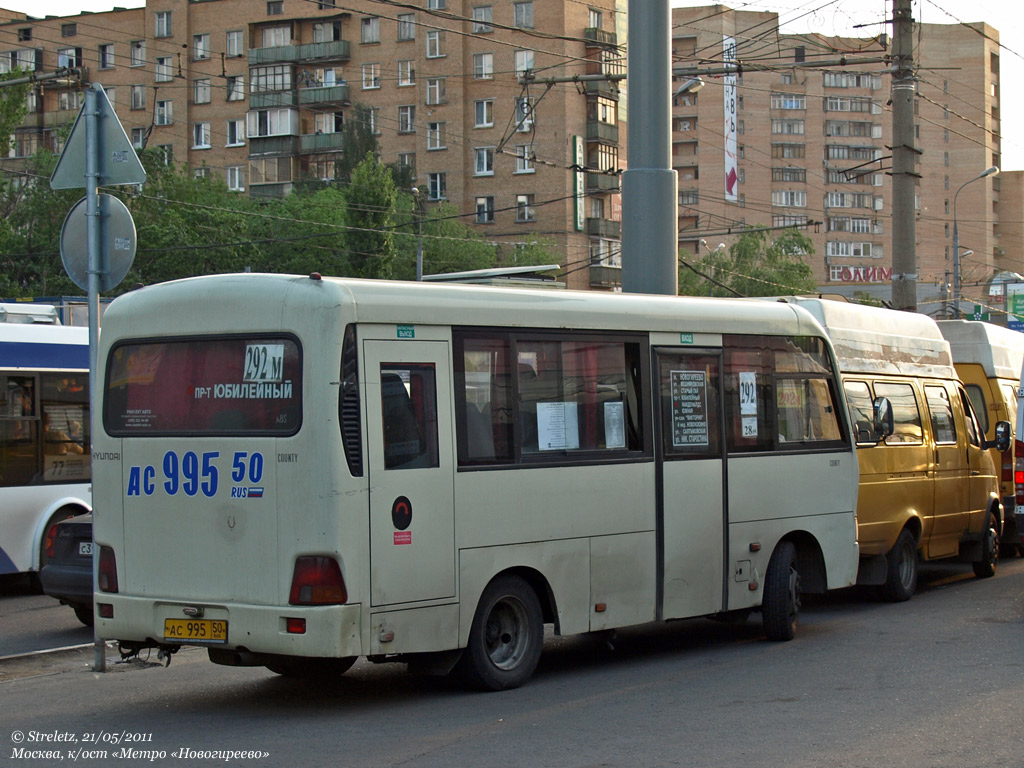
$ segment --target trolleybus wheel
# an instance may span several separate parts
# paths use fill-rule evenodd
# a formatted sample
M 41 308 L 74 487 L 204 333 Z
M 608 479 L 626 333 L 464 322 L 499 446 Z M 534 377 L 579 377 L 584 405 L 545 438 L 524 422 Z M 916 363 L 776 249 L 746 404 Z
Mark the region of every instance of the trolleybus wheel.
M 768 639 L 782 641 L 790 640 L 795 636 L 800 606 L 800 578 L 796 568 L 796 548 L 792 542 L 784 541 L 777 546 L 771 557 L 766 573 L 762 609 L 763 626 Z

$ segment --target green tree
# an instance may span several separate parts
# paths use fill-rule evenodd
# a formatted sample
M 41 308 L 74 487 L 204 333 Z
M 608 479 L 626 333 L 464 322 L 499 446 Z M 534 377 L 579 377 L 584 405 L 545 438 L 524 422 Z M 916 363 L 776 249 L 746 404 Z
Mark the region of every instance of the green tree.
M 809 237 L 795 229 L 783 230 L 775 239 L 769 239 L 768 230 L 756 228 L 745 233 L 725 251 L 704 254 L 698 259 L 685 259 L 691 263 L 696 271 L 683 266 L 679 272 L 680 295 L 708 295 L 709 275 L 716 281 L 711 290 L 713 296 L 765 296 L 808 293 L 815 292 L 817 287 L 813 271 L 807 260 L 814 252 L 813 244 Z
M 349 228 L 347 236 L 348 261 L 352 276 L 372 278 L 389 279 L 394 275 L 396 255 L 392 230 L 394 223 L 394 211 L 398 193 L 390 169 L 378 161 L 369 151 L 363 161 L 356 166 L 352 173 L 351 183 L 344 189 L 347 211 L 346 223 Z
M 10 149 L 10 140 L 15 129 L 21 122 L 26 113 L 27 105 L 27 97 L 31 84 L 25 83 L 14 85 L 4 85 L 4 82 L 21 78 L 30 73 L 17 69 L 0 76 L 0 156 L 7 156 Z

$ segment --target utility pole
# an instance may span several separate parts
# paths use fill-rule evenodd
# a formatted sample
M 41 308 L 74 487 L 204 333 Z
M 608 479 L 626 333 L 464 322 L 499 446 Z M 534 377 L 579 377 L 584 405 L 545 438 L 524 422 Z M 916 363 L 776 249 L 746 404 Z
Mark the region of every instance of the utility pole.
M 892 303 L 895 309 L 917 312 L 917 279 L 915 198 L 918 175 L 915 169 L 916 156 L 920 153 L 914 143 L 914 110 L 915 86 L 913 51 L 913 20 L 910 0 L 894 0 L 892 73 L 891 82 L 893 141 L 892 202 Z

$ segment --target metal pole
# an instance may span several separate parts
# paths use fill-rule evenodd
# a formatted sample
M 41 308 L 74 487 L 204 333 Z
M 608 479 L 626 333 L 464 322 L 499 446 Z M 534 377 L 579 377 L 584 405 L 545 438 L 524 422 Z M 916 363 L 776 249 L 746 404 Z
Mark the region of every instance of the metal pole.
M 918 175 L 915 169 L 916 157 L 919 151 L 914 145 L 914 115 L 915 79 L 913 71 L 913 35 L 914 23 L 911 10 L 911 0 L 894 0 L 894 17 L 892 93 L 893 159 L 892 184 L 893 205 L 892 240 L 892 304 L 898 310 L 917 311 L 917 283 L 915 194 Z
M 100 148 L 99 112 L 97 102 L 97 90 L 102 86 L 94 84 L 85 92 L 86 168 L 86 208 L 88 268 L 89 370 L 90 417 L 94 427 L 98 420 L 96 405 L 98 401 L 97 388 L 99 313 L 101 216 L 98 199 Z M 94 635 L 94 671 L 105 672 L 105 643 Z M 98 558 L 98 548 L 93 540 L 93 584 L 97 584 Z
M 418 237 L 417 248 L 416 271 L 416 277 L 417 281 L 422 281 L 423 275 L 423 254 L 422 225 L 423 213 L 422 208 L 419 204 L 419 198 L 417 198 L 418 203 L 417 208 Z
M 630 93 L 628 137 L 628 169 L 622 175 L 622 289 L 628 292 L 671 295 L 678 295 L 678 211 L 677 178 L 671 163 L 671 20 L 669 0 L 629 0 L 628 66 Z
M 998 174 L 1000 169 L 996 166 L 990 166 L 977 176 L 960 185 L 954 194 L 953 209 L 953 249 L 954 253 L 953 276 L 953 288 L 954 318 L 960 319 L 961 281 L 961 272 L 957 212 L 957 203 L 960 192 L 969 184 L 989 176 Z

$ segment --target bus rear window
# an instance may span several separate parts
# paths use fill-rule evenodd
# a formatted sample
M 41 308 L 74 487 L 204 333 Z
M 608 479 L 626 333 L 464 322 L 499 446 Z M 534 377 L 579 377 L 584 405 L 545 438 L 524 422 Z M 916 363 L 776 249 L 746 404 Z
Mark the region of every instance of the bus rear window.
M 108 362 L 103 414 L 105 430 L 112 436 L 222 435 L 290 435 L 298 431 L 301 423 L 301 350 L 295 338 L 282 336 L 246 336 L 120 343 L 112 350 Z

